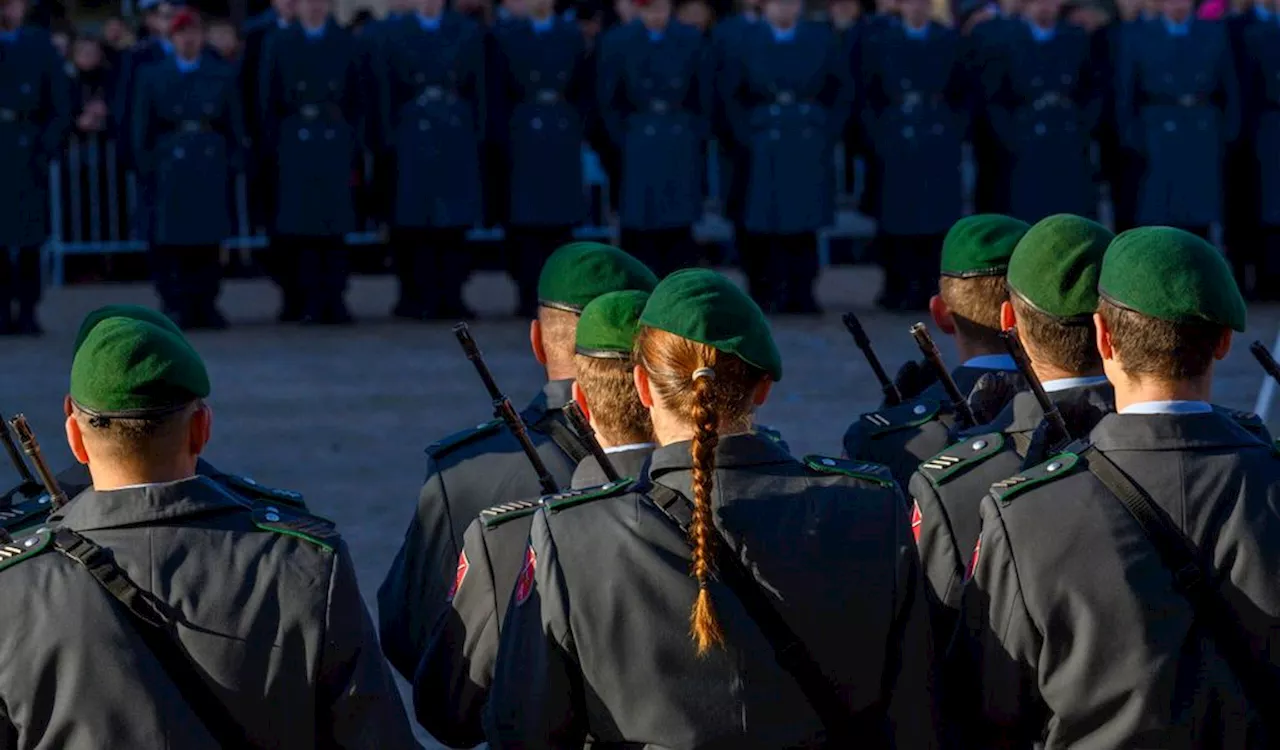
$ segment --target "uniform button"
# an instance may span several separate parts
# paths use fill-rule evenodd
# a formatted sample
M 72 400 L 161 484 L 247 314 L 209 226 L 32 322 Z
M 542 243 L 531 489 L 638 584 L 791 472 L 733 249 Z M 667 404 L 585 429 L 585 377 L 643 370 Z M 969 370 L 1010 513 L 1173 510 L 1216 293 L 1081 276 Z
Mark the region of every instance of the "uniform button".
M 564 71 L 560 71 L 557 75 L 558 80 L 563 81 L 567 80 L 567 73 Z
M 647 89 L 651 89 L 653 87 L 653 83 L 652 79 L 645 78 L 642 83 L 643 88 Z
M 279 513 L 279 509 L 273 506 L 267 506 L 266 511 L 270 513 Z
M 1164 128 L 1166 132 L 1174 132 L 1177 128 L 1176 123 L 1171 120 L 1164 123 Z
M 669 86 L 672 88 L 679 88 L 682 83 L 682 78 L 678 77 L 672 77 L 669 81 Z
M 330 91 L 337 91 L 340 85 L 339 81 L 335 80 L 331 80 L 329 84 Z
M 37 543 L 38 539 L 33 537 L 28 539 L 24 541 L 24 547 L 28 548 L 33 547 Z
M 183 114 L 183 106 L 181 105 L 177 105 L 174 109 L 175 114 L 179 115 Z
M 242 477 L 243 481 L 247 484 L 253 486 L 257 485 L 256 481 L 250 477 L 246 476 Z
M 276 513 L 269 512 L 265 515 L 265 519 L 269 522 L 276 522 L 280 521 L 280 516 Z
M 1046 471 L 1051 472 L 1055 472 L 1063 468 L 1063 463 L 1055 461 L 1051 463 L 1046 467 Z
M 927 411 L 927 407 L 922 404 L 915 406 L 912 410 L 913 414 L 918 415 L 922 415 Z
M 48 504 L 50 501 L 50 497 L 47 495 L 43 495 L 37 500 L 38 504 Z
M 980 451 L 987 447 L 988 443 L 986 440 L 977 440 L 971 446 L 974 451 Z
M 824 465 L 829 467 L 833 467 L 837 464 L 833 459 L 825 458 L 820 462 Z
M 533 118 L 531 121 L 531 127 L 535 130 L 541 130 L 543 126 L 542 120 L 539 118 Z

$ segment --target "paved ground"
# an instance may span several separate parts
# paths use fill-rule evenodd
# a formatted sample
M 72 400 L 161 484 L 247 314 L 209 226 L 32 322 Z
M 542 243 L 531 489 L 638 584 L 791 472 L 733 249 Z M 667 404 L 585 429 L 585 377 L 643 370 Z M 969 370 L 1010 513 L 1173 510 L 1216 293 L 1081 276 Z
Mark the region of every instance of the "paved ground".
M 385 317 L 395 290 L 386 278 L 357 279 L 349 297 L 361 325 L 333 331 L 279 326 L 273 321 L 277 297 L 268 283 L 258 281 L 236 282 L 224 290 L 223 307 L 236 326 L 229 332 L 193 334 L 192 340 L 208 362 L 214 387 L 215 437 L 208 455 L 220 467 L 249 475 L 264 483 L 301 491 L 314 510 L 338 522 L 354 553 L 363 589 L 372 608 L 375 591 L 398 547 L 415 500 L 423 469 L 422 447 L 444 434 L 490 419 L 487 397 L 446 326 L 391 322 Z M 788 373 L 760 418 L 783 432 L 796 453 L 839 453 L 842 430 L 856 414 L 879 403 L 879 388 L 833 312 L 820 320 L 779 320 L 774 324 Z M 7 415 L 24 410 L 36 429 L 55 470 L 71 462 L 63 438 L 61 408 L 75 331 L 82 314 L 99 305 L 114 302 L 155 303 L 151 289 L 140 285 L 71 288 L 51 291 L 43 312 L 48 335 L 38 340 L 0 340 L 0 409 Z M 502 388 L 520 405 L 537 390 L 540 373 L 528 352 L 527 324 L 501 317 L 514 306 L 514 290 L 504 277 L 486 273 L 473 280 L 466 291 L 470 303 L 485 316 L 472 327 Z M 889 371 L 915 352 L 906 328 L 917 318 L 876 313 L 871 302 L 880 283 L 877 273 L 863 269 L 836 269 L 827 273 L 820 284 L 819 299 L 830 311 L 858 310 Z M 1252 410 L 1262 379 L 1261 372 L 1241 344 L 1221 369 L 1215 396 L 1221 404 Z M 1280 323 L 1280 307 L 1254 308 L 1248 340 L 1259 337 L 1270 344 Z M 12 484 L 8 465 L 0 469 L 0 483 Z

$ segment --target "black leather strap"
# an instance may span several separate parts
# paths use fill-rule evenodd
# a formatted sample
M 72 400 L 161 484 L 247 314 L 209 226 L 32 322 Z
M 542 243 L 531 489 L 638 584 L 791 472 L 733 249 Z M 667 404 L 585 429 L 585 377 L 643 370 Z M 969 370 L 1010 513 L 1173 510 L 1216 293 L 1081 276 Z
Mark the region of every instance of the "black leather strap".
M 72 530 L 61 528 L 54 531 L 53 545 L 56 550 L 89 572 L 105 591 L 123 606 L 141 638 L 155 656 L 178 690 L 215 740 L 224 748 L 258 748 L 224 703 L 214 692 L 177 636 L 175 618 L 171 616 L 169 606 L 154 595 L 135 584 L 108 551 Z
M 1091 472 L 1121 503 L 1156 549 L 1163 564 L 1173 576 L 1175 589 L 1185 597 L 1192 606 L 1196 621 L 1205 629 L 1239 681 L 1249 701 L 1258 713 L 1272 738 L 1280 738 L 1280 723 L 1271 707 L 1280 691 L 1280 677 L 1272 666 L 1259 655 L 1250 652 L 1251 637 L 1232 613 L 1231 607 L 1223 598 L 1218 584 L 1212 578 L 1212 565 L 1203 563 L 1203 552 L 1168 517 L 1149 495 L 1096 447 L 1091 446 L 1079 454 Z
M 547 411 L 542 418 L 533 424 L 531 428 L 546 435 L 577 464 L 590 455 L 590 451 L 578 435 L 565 423 L 560 411 L 556 409 Z

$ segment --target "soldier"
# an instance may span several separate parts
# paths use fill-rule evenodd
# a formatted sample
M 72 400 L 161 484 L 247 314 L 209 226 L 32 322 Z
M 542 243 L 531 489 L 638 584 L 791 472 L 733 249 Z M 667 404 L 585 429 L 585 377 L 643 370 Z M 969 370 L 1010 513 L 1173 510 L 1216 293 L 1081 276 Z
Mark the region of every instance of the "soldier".
M 709 134 L 712 93 L 708 54 L 701 33 L 692 28 L 671 20 L 671 0 L 642 0 L 636 4 L 640 22 L 623 27 L 603 40 L 598 81 L 598 104 L 613 143 L 621 150 L 621 190 L 619 212 L 621 244 L 661 275 L 694 262 L 696 249 L 691 228 L 703 215 L 704 144 Z
M 1252 217 L 1257 231 L 1250 233 L 1238 231 L 1229 247 L 1229 254 L 1239 282 L 1245 274 L 1243 266 L 1252 261 L 1254 274 L 1251 288 L 1255 297 L 1272 301 L 1280 299 L 1280 164 L 1275 157 L 1280 147 L 1280 21 L 1273 16 L 1266 22 L 1253 23 L 1241 32 L 1243 67 L 1241 74 L 1246 121 L 1242 132 L 1247 134 L 1248 153 L 1240 157 L 1240 176 L 1255 192 L 1240 191 L 1227 197 L 1251 208 L 1236 215 L 1237 226 Z M 1268 11 L 1259 4 L 1254 8 L 1255 18 Z
M 411 681 L 437 619 L 444 608 L 467 526 L 488 506 L 523 500 L 538 494 L 536 477 L 513 435 L 497 419 L 447 437 L 428 446 L 426 478 L 400 551 L 378 592 L 381 642 L 390 662 Z M 582 307 L 603 293 L 632 289 L 648 291 L 658 282 L 651 270 L 616 247 L 584 242 L 563 246 L 549 258 L 539 278 L 539 311 L 529 330 L 534 356 L 546 370 L 548 381 L 541 392 L 521 413 L 536 447 L 558 485 L 566 483 L 578 462 L 588 454 L 584 445 L 568 427 L 560 408 L 571 399 L 574 373 L 574 334 Z
M 1004 279 L 1013 249 L 1029 228 L 1025 223 L 1002 215 L 976 215 L 959 220 L 949 231 L 942 246 L 940 293 L 930 300 L 930 313 L 938 328 L 955 339 L 962 364 L 951 372 L 961 394 L 970 394 L 984 373 L 1012 373 L 1017 369 L 1000 338 L 1000 309 L 1009 298 Z M 900 405 L 863 414 L 846 430 L 843 440 L 845 455 L 851 459 L 872 461 L 888 465 L 903 488 L 920 463 L 953 442 L 952 431 L 956 424 L 956 414 L 941 385 L 936 383 Z
M 1119 131 L 1116 108 L 1116 78 L 1125 51 L 1130 44 L 1128 38 L 1134 33 L 1133 29 L 1149 20 L 1142 11 L 1143 0 L 1123 0 L 1117 3 L 1116 13 L 1109 24 L 1102 32 L 1104 38 L 1098 52 L 1098 68 L 1103 72 L 1106 92 L 1098 135 L 1100 166 L 1109 186 L 1109 198 L 1115 231 L 1124 231 L 1136 226 L 1136 209 L 1143 165 L 1141 157 L 1127 146 Z
M 972 135 L 974 182 L 974 210 L 979 213 L 1005 213 L 1009 212 L 1008 175 L 1010 166 L 1007 162 L 1006 152 L 992 126 L 989 112 L 982 106 L 976 106 L 973 112 Z M 1017 19 L 1005 15 L 997 3 L 980 3 L 964 22 L 965 41 L 963 47 L 968 83 L 976 93 L 985 89 L 984 76 L 997 70 L 994 64 L 1004 46 L 1017 29 Z
M 382 140 L 394 150 L 396 169 L 394 205 L 390 211 L 400 295 L 393 312 L 399 317 L 425 319 L 471 317 L 460 296 L 468 271 L 465 244 L 466 231 L 479 224 L 482 217 L 480 150 L 485 124 L 484 32 L 472 21 L 447 9 L 443 0 L 417 0 L 417 13 L 400 21 L 396 31 L 388 33 L 379 78 L 385 131 Z
M 1189 233 L 1169 228 L 1145 228 L 1120 234 L 1106 252 L 1100 277 L 1097 347 L 1115 391 L 1118 413 L 1105 417 L 1087 437 L 1058 456 L 994 485 L 982 504 L 982 532 L 969 564 L 961 629 L 954 650 L 954 713 L 966 747 L 1061 747 L 1085 743 L 1103 747 L 1270 747 L 1262 728 L 1274 703 L 1278 656 L 1269 644 L 1280 625 L 1280 516 L 1280 453 L 1208 403 L 1214 364 L 1231 350 L 1232 332 L 1246 329 L 1246 308 L 1227 263 L 1213 246 Z M 1253 692 L 1269 680 L 1268 692 Z
M 962 214 L 961 155 L 967 129 L 969 90 L 965 80 L 959 39 L 955 33 L 930 19 L 930 0 L 905 0 L 899 3 L 902 20 L 865 38 L 861 52 L 864 107 L 862 111 L 863 126 L 877 160 L 875 187 L 878 191 L 878 249 L 885 271 L 885 284 L 879 303 L 889 309 L 924 310 L 937 286 L 930 270 L 937 267 L 943 236 Z
M 1091 220 L 1069 215 L 1057 215 L 1035 224 L 1017 245 L 1009 263 L 1007 281 L 1011 298 L 1001 306 L 1001 328 L 1016 327 L 1033 369 L 1053 403 L 1069 419 L 1073 435 L 1086 435 L 1102 416 L 1114 410 L 1114 394 L 1102 371 L 1102 363 L 1095 346 L 1092 314 L 1097 306 L 1097 282 L 1103 255 L 1114 234 Z M 1055 445 L 1060 445 L 1065 436 L 1051 434 L 1044 425 L 1044 412 L 1031 391 L 1022 391 L 989 423 L 960 432 L 957 442 L 924 462 L 909 481 L 909 496 L 913 499 L 912 526 L 928 584 L 938 653 L 943 653 L 953 633 L 958 617 L 966 557 L 978 539 L 980 501 L 993 483 L 1017 473 L 1024 465 L 1037 465 Z
M 826 24 L 801 21 L 802 4 L 797 0 L 766 0 L 763 22 L 745 32 L 723 74 L 724 106 L 737 143 L 743 144 L 749 163 L 743 222 L 747 237 L 740 251 L 752 296 L 770 313 L 819 314 L 812 287 L 818 274 L 817 231 L 833 222 L 834 150 L 849 115 L 853 94 L 848 62 L 842 58 L 839 39 Z
M 733 223 L 735 249 L 746 273 L 749 293 L 762 305 L 768 305 L 763 289 L 756 288 L 765 281 L 764 274 L 751 266 L 753 258 L 757 263 L 765 257 L 762 251 L 752 246 L 753 239 L 743 223 L 750 163 L 750 143 L 738 143 L 725 104 L 729 94 L 726 89 L 731 71 L 741 64 L 743 45 L 751 30 L 760 23 L 760 0 L 747 0 L 738 5 L 737 11 L 712 27 L 710 47 L 714 76 L 713 126 L 717 144 L 724 217 Z
M 1088 34 L 1083 29 L 1059 20 L 1061 0 L 1028 0 L 1022 8 L 1023 24 L 1010 30 L 1008 38 L 988 64 L 993 67 L 983 73 L 985 106 L 994 132 L 1005 151 L 1009 168 L 1009 214 L 1031 223 L 1060 212 L 1092 217 L 1097 211 L 1098 199 L 1093 179 L 1092 136 L 1101 115 L 1102 89 Z
M 0 172 L 0 334 L 40 335 L 41 329 L 35 313 L 41 292 L 40 248 L 49 236 L 47 220 L 49 161 L 58 155 L 71 118 L 70 89 L 56 53 L 45 32 L 24 25 L 26 0 L 1 0 L 0 5 L 0 164 L 5 165 Z
M 485 728 L 492 748 L 574 746 L 591 737 L 595 743 L 676 747 L 757 745 L 771 747 L 815 746 L 823 738 L 841 748 L 867 743 L 926 748 L 935 744 L 928 630 L 919 573 L 900 496 L 885 468 L 812 456 L 802 462 L 750 431 L 751 415 L 784 373 L 763 311 L 730 281 L 710 270 L 689 268 L 661 281 L 641 314 L 635 382 L 642 403 L 650 410 L 658 444 L 645 477 L 551 496 L 534 517 L 529 543 L 505 620 Z
M 119 64 L 119 69 L 112 112 L 116 120 L 115 124 L 120 132 L 128 132 L 131 126 L 130 120 L 138 78 L 141 71 L 153 64 L 167 59 L 173 54 L 173 46 L 169 36 L 169 26 L 175 10 L 174 3 L 163 0 L 142 0 L 138 4 L 138 9 L 142 14 L 146 35 L 124 52 Z M 145 230 L 148 221 L 145 215 L 149 202 L 149 195 L 144 193 L 139 196 L 139 210 L 143 212 L 138 218 L 145 223 L 140 229 Z M 129 166 L 133 166 L 131 146 L 128 139 L 124 139 L 122 154 Z
M 363 52 L 356 38 L 337 24 L 330 16 L 331 0 L 298 0 L 298 23 L 271 34 L 264 49 L 260 84 L 264 147 L 277 165 L 273 249 L 283 270 L 279 282 L 284 296 L 280 318 L 315 324 L 344 324 L 353 321 L 344 301 L 348 260 L 344 237 L 356 228 L 352 181 L 353 169 L 362 168 L 362 135 L 372 99 L 363 72 Z
M 1136 218 L 1139 224 L 1179 226 L 1207 239 L 1210 225 L 1220 220 L 1222 203 L 1222 156 L 1225 145 L 1236 139 L 1240 124 L 1240 96 L 1228 37 L 1223 25 L 1199 20 L 1192 15 L 1192 0 L 1164 0 L 1160 20 L 1135 27 L 1118 77 L 1117 119 L 1127 145 L 1143 157 L 1145 166 Z
M 527 318 L 536 314 L 538 273 L 551 251 L 572 239 L 572 229 L 587 217 L 582 165 L 584 125 L 592 97 L 585 42 L 574 22 L 553 16 L 555 0 L 531 0 L 528 6 L 529 18 L 498 27 L 494 32 L 498 64 L 489 79 L 497 89 L 493 98 L 503 109 L 497 116 L 501 127 L 500 144 L 509 168 L 506 226 L 519 300 L 517 314 Z
M 436 623 L 414 679 L 414 705 L 419 721 L 436 739 L 456 747 L 472 747 L 484 741 L 481 717 L 493 676 L 501 628 L 526 548 L 534 514 L 540 505 L 538 498 L 486 508 L 467 528 L 448 604 Z M 574 399 L 588 416 L 597 437 L 617 472 L 622 476 L 639 477 L 654 448 L 651 420 L 633 385 L 632 349 L 640 315 L 650 294 L 635 290 L 603 294 L 584 307 L 576 334 Z M 571 489 L 593 488 L 609 481 L 594 457 L 588 456 L 574 470 Z
M 157 202 L 153 215 L 154 226 L 149 234 L 156 248 L 153 259 L 161 265 L 152 271 L 163 306 L 183 328 L 224 328 L 228 324 L 215 305 L 221 282 L 220 244 L 231 234 L 233 171 L 241 170 L 244 129 L 234 68 L 203 51 L 204 35 L 198 14 L 185 8 L 175 15 L 170 28 L 175 52 L 170 59 L 143 70 L 139 77 L 132 128 L 134 150 L 142 179 L 149 180 Z
M 137 748 L 173 743 L 172 732 L 189 730 L 193 713 L 220 747 L 317 746 L 383 748 L 416 747 L 393 681 L 380 657 L 345 544 L 329 522 L 294 509 L 246 498 L 195 474 L 196 462 L 211 435 L 210 384 L 203 362 L 188 342 L 169 328 L 132 317 L 108 317 L 90 326 L 71 367 L 67 436 L 72 452 L 91 472 L 94 487 L 54 514 L 43 528 L 5 548 L 0 587 L 20 611 L 0 630 L 7 657 L 0 679 L 6 736 L 19 738 L 21 747 L 66 746 L 67 737 L 81 737 L 74 747 L 96 747 L 137 731 Z M 179 713 L 160 724 L 146 717 L 127 718 L 140 707 L 175 704 Z M 116 672 L 116 657 L 134 674 Z

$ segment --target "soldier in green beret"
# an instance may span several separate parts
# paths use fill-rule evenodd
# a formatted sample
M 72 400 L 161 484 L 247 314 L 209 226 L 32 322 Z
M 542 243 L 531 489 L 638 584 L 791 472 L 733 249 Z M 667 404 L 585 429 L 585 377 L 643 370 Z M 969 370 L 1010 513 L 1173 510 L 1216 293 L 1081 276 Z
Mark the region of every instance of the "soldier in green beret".
M 6 657 L 0 672 L 0 737 L 20 737 L 22 747 L 98 748 L 105 747 L 415 747 L 411 731 L 389 669 L 381 659 L 346 546 L 330 522 L 284 505 L 250 500 L 195 472 L 198 457 L 211 438 L 210 381 L 203 361 L 187 341 L 168 326 L 117 315 L 92 323 L 76 353 L 71 370 L 66 436 L 73 455 L 88 467 L 94 486 L 55 512 L 44 526 L 0 549 L 0 595 L 10 607 L 0 638 Z
M 483 743 L 482 713 L 492 681 L 502 625 L 525 553 L 534 514 L 541 505 L 539 497 L 488 507 L 467 528 L 446 610 L 436 623 L 414 679 L 414 705 L 419 723 L 440 741 L 454 747 L 470 747 Z M 633 384 L 632 348 L 648 293 L 634 290 L 603 294 L 585 306 L 577 329 L 573 397 L 588 417 L 603 448 L 620 476 L 639 477 L 654 448 L 651 420 Z M 596 487 L 609 481 L 594 456 L 586 456 L 575 470 L 569 486 L 574 489 Z
M 428 644 L 432 626 L 447 607 L 447 592 L 453 582 L 465 531 L 482 510 L 493 505 L 524 500 L 540 493 L 537 477 L 519 444 L 498 419 L 454 434 L 427 446 L 427 475 L 400 550 L 378 592 L 381 644 L 392 665 L 410 681 Z M 559 486 L 565 486 L 587 450 L 566 423 L 560 408 L 572 398 L 575 334 L 582 310 L 590 301 L 605 293 L 626 290 L 651 291 L 658 282 L 651 269 L 617 247 L 581 241 L 557 249 L 544 264 L 538 280 L 539 313 L 531 325 L 530 338 L 534 356 L 545 369 L 548 380 L 541 393 L 520 413 L 540 456 Z
M 966 217 L 953 226 L 944 239 L 941 264 L 940 293 L 930 300 L 930 313 L 937 328 L 954 339 L 962 363 L 951 372 L 960 392 L 969 395 L 983 375 L 1001 372 L 1009 376 L 1003 393 L 989 406 L 989 416 L 994 415 L 1020 387 L 1014 364 L 1000 338 L 1002 305 L 1009 299 L 1004 280 L 1014 248 L 1030 227 L 1023 222 L 996 213 Z M 906 399 L 903 404 L 860 415 L 848 428 L 842 440 L 846 457 L 886 464 L 904 488 L 920 463 L 951 443 L 957 417 L 942 385 L 935 383 L 923 389 L 909 387 L 909 381 L 917 381 L 928 366 L 909 361 L 896 378 Z
M 1246 307 L 1227 263 L 1211 244 L 1182 230 L 1152 226 L 1119 234 L 1105 254 L 1098 286 L 1097 347 L 1115 392 L 1117 412 L 1103 418 L 1085 439 L 1043 463 L 996 483 L 981 503 L 982 532 L 972 554 L 949 680 L 957 687 L 947 695 L 963 747 L 1273 747 L 1276 735 L 1266 738 L 1263 722 L 1273 721 L 1280 654 L 1274 644 L 1280 621 L 1280 458 L 1273 447 L 1209 404 L 1215 363 L 1229 354 L 1234 333 L 1246 330 Z M 1156 549 L 1156 524 L 1163 524 L 1200 573 Z M 1203 608 L 1190 603 L 1203 594 Z
M 1033 370 L 1059 411 L 1068 417 L 1073 434 L 1083 436 L 1106 414 L 1114 410 L 1114 393 L 1103 372 L 1101 358 L 1096 349 L 1092 316 L 1098 305 L 1097 285 L 1104 253 L 1114 234 L 1092 220 L 1066 214 L 1049 217 L 1035 224 L 1018 243 L 1010 260 L 1006 281 L 1011 298 L 1002 305 L 1001 328 L 1016 327 Z M 943 653 L 953 634 L 958 616 L 965 566 L 979 534 L 981 500 L 993 483 L 1016 473 L 1028 461 L 1036 465 L 1047 456 L 1045 442 L 1061 444 L 1063 437 L 1049 433 L 1043 423 L 1045 413 L 1031 391 L 1022 391 L 989 423 L 959 432 L 958 441 L 922 463 L 909 482 L 913 530 L 928 583 L 937 653 Z
M 813 456 L 801 461 L 750 430 L 753 410 L 766 401 L 784 369 L 767 320 L 757 305 L 731 281 L 707 269 L 676 272 L 657 285 L 640 318 L 634 377 L 640 400 L 650 411 L 658 444 L 644 477 L 547 497 L 537 512 L 506 616 L 485 725 L 491 748 L 610 746 L 708 747 L 854 747 L 885 743 L 906 749 L 936 746 L 928 625 L 920 574 L 899 492 L 884 467 Z M 800 662 L 821 665 L 821 673 L 801 671 Z

